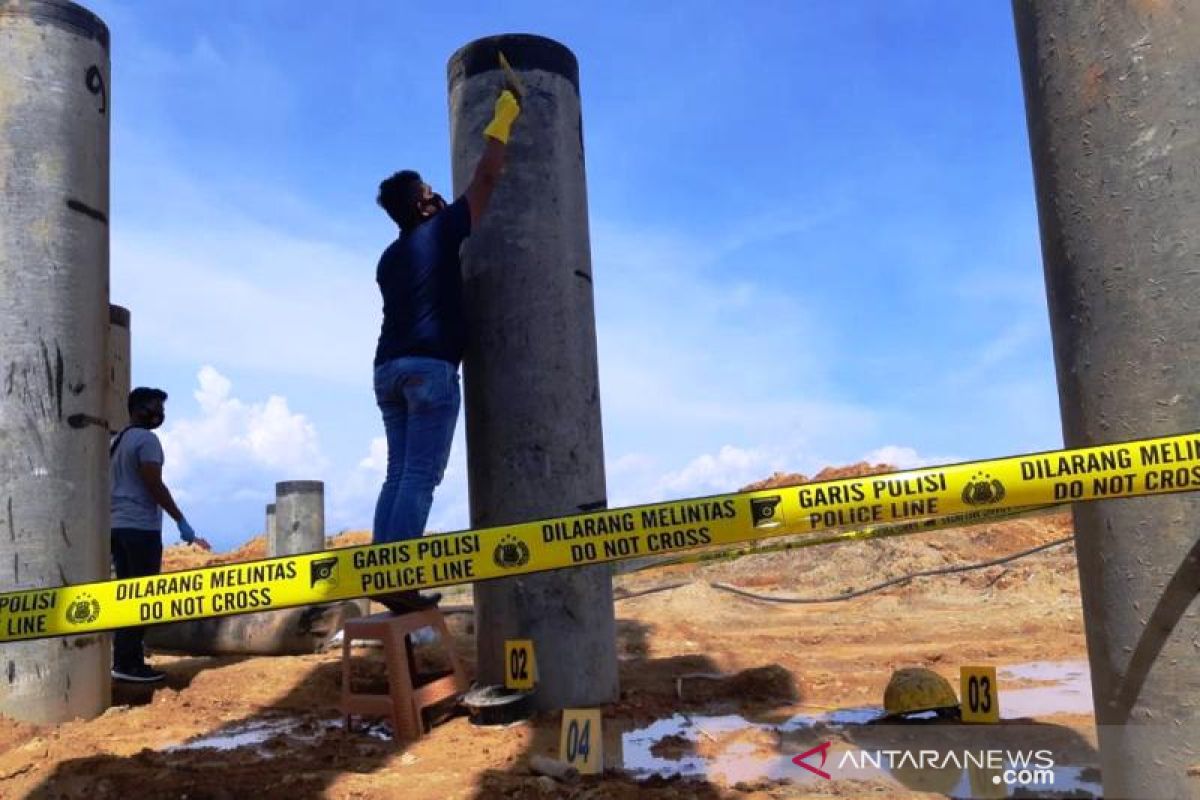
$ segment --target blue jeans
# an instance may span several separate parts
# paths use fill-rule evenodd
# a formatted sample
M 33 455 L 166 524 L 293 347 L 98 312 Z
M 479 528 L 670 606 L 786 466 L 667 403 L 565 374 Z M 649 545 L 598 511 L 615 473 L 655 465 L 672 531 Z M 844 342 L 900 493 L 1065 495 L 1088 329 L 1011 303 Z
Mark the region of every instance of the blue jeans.
M 386 477 L 375 510 L 372 542 L 381 543 L 417 538 L 423 534 L 432 503 L 434 488 L 441 482 L 446 467 L 461 400 L 457 367 L 449 362 L 427 357 L 400 357 L 375 367 L 374 384 L 376 398 L 382 413 L 388 448 Z

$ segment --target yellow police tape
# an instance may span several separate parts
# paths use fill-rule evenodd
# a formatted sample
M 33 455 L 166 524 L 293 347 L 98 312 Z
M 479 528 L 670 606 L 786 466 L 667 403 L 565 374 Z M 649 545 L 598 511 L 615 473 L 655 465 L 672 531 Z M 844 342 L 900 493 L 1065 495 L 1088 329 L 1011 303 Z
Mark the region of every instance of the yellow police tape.
M 726 547 L 710 548 L 676 557 L 664 557 L 631 570 L 637 572 L 683 564 L 733 560 L 746 556 L 782 552 L 816 546 L 853 541 L 864 541 L 901 536 L 921 532 L 933 532 L 956 527 L 967 527 L 989 522 L 1006 521 L 1043 514 L 1059 509 L 1064 503 L 1039 506 L 992 509 L 986 509 L 857 529 L 819 536 L 807 535 L 797 540 L 789 540 L 768 545 L 733 549 Z
M 1057 451 L 771 489 L 599 511 L 525 523 L 426 537 L 405 542 L 366 546 L 169 573 L 163 575 L 0 594 L 0 642 L 87 633 L 126 627 L 252 612 L 469 582 L 690 550 L 790 534 L 802 534 L 829 541 L 855 538 L 817 533 L 838 528 L 1108 498 L 1124 498 L 1200 489 L 1200 431 L 1073 450 Z

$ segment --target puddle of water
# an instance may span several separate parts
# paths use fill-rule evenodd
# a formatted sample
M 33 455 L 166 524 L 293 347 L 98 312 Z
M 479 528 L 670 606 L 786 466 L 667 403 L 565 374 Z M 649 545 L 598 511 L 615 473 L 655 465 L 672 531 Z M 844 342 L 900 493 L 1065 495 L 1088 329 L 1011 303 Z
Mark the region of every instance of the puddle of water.
M 394 734 L 391 724 L 385 721 L 376 721 L 365 726 L 361 725 L 355 727 L 355 731 L 362 733 L 370 737 L 385 741 L 390 741 L 394 738 Z
M 1083 778 L 1084 773 L 1094 774 L 1095 770 L 1090 768 L 1065 766 L 1054 769 L 1055 779 L 1054 788 L 1059 791 L 1071 792 L 1080 791 L 1087 793 L 1096 798 L 1102 797 L 1103 791 L 1102 784 Z
M 831 726 L 864 725 L 880 717 L 885 713 L 883 707 L 879 706 L 839 709 L 831 711 L 822 717 L 822 721 Z
M 647 726 L 622 733 L 621 746 L 624 769 L 635 777 L 674 776 L 719 779 L 728 785 L 743 781 L 789 778 L 797 782 L 819 777 L 794 765 L 783 741 L 783 735 L 810 728 L 821 721 L 833 726 L 833 719 L 841 720 L 837 724 L 858 724 L 858 720 L 874 718 L 882 709 L 844 709 L 817 717 L 796 716 L 779 725 L 752 722 L 738 715 L 709 716 L 677 714 L 654 722 Z M 687 752 L 676 758 L 657 756 L 652 751 L 656 743 L 669 736 L 677 737 L 691 745 L 683 749 L 720 748 L 712 759 Z M 839 777 L 852 778 L 880 777 L 878 770 L 849 767 L 839 772 Z M 759 733 L 758 741 L 734 741 L 722 747 L 720 738 L 736 733 Z M 763 755 L 763 745 L 767 744 L 784 752 L 778 755 Z M 836 746 L 830 750 L 829 762 L 833 763 L 839 750 Z
M 750 721 L 738 715 L 710 716 L 676 714 L 620 735 L 624 769 L 634 777 L 675 776 L 709 779 L 732 785 L 738 782 L 787 778 L 799 784 L 824 779 L 792 762 L 793 738 L 810 739 L 824 729 L 844 729 L 867 725 L 884 714 L 881 706 L 834 709 L 817 715 L 797 715 L 775 725 Z M 1057 763 L 1053 769 L 1054 784 L 1021 786 L 993 783 L 994 773 L 968 769 L 929 769 L 889 771 L 886 762 L 879 767 L 859 759 L 845 759 L 846 752 L 858 750 L 852 745 L 834 740 L 827 752 L 825 770 L 838 779 L 880 780 L 895 786 L 932 791 L 954 797 L 1010 797 L 1019 789 L 1035 792 L 1039 789 L 1097 797 L 1103 792 L 1099 784 L 1083 777 L 1096 774 L 1088 767 Z M 1006 666 L 997 671 L 1001 682 L 1000 700 L 1001 718 L 1044 717 L 1068 713 L 1088 714 L 1092 711 L 1090 679 L 1086 661 L 1050 662 L 1046 661 Z M 660 757 L 651 752 L 657 742 L 670 735 L 683 741 L 676 757 Z M 1003 681 L 1031 681 L 1045 684 L 1019 689 L 1004 690 Z M 738 731 L 747 735 L 731 741 L 720 740 Z M 711 754 L 707 757 L 696 754 L 697 749 Z M 819 758 L 808 763 L 819 766 Z
M 1089 666 L 1086 661 L 1065 661 L 1059 662 L 1039 661 L 1003 667 L 998 670 L 998 677 L 1002 679 L 1015 679 L 1044 682 L 1062 682 L 1087 678 L 1089 674 Z
M 880 706 L 866 706 L 831 710 L 819 715 L 797 715 L 776 727 L 782 733 L 792 733 L 803 730 L 824 726 L 835 728 L 858 725 L 864 725 L 884 715 L 884 709 Z
M 754 745 L 747 742 L 733 742 L 711 762 L 699 756 L 689 755 L 675 759 L 656 756 L 650 750 L 660 740 L 669 736 L 677 736 L 697 747 L 704 738 L 718 739 L 723 736 L 739 732 L 761 731 L 766 739 L 772 737 L 778 742 L 790 734 L 822 728 L 836 729 L 866 724 L 884 715 L 884 708 L 877 706 L 834 709 L 819 715 L 796 715 L 777 725 L 752 722 L 738 715 L 704 716 L 676 714 L 671 717 L 658 720 L 647 726 L 621 734 L 625 769 L 636 774 L 681 775 L 702 775 L 719 772 L 731 777 L 730 783 L 761 778 L 796 777 L 795 773 L 801 770 L 791 763 L 790 756 L 778 758 L 753 758 Z
M 645 727 L 622 733 L 623 768 L 636 778 L 680 776 L 686 778 L 712 779 L 730 786 L 742 781 L 774 780 L 788 778 L 798 784 L 825 779 L 794 764 L 787 746 L 782 740 L 785 725 L 793 731 L 811 727 L 809 723 L 800 723 L 796 717 L 779 726 L 749 721 L 737 715 L 713 717 L 676 715 L 670 718 L 660 719 Z M 650 752 L 654 745 L 667 736 L 679 737 L 690 745 L 687 750 L 701 747 L 721 749 L 711 759 L 688 752 L 677 758 L 659 757 Z M 837 770 L 838 779 L 888 779 L 888 772 L 868 766 L 848 765 Z M 762 732 L 759 741 L 734 741 L 721 748 L 720 738 L 733 732 Z M 843 753 L 851 748 L 843 743 L 833 743 L 827 755 L 826 768 L 839 763 Z M 780 754 L 763 754 L 763 746 L 773 740 Z M 866 709 L 859 709 L 850 717 L 857 719 L 865 715 Z
M 625 769 L 636 776 L 640 777 L 680 775 L 686 777 L 707 775 L 709 760 L 697 755 L 683 755 L 678 758 L 668 758 L 655 755 L 652 750 L 655 744 L 669 736 L 677 737 L 691 744 L 691 749 L 697 747 L 705 734 L 713 736 L 744 730 L 765 728 L 736 715 L 691 717 L 676 713 L 671 717 L 658 720 L 645 727 L 622 733 L 621 747 Z
M 767 758 L 753 756 L 753 746 L 743 745 L 740 753 L 738 746 L 729 748 L 710 764 L 708 774 L 731 786 L 743 781 L 750 782 L 761 780 L 775 780 L 786 778 L 799 781 L 804 780 L 795 774 L 802 770 L 792 763 L 789 757 L 782 756 Z
M 288 720 L 275 720 L 271 721 L 253 720 L 216 733 L 203 736 L 184 743 L 165 748 L 165 752 L 170 752 L 208 748 L 223 750 L 231 750 L 246 746 L 262 744 L 275 735 L 286 732 L 290 726 Z
M 802 750 L 790 747 L 784 737 L 789 732 L 810 729 L 812 721 L 827 721 L 837 716 L 851 724 L 877 716 L 879 709 L 846 709 L 843 716 L 833 712 L 821 717 L 793 718 L 778 726 L 750 721 L 734 715 L 708 717 L 677 714 L 632 731 L 622 733 L 623 768 L 635 778 L 678 776 L 712 781 L 729 786 L 742 782 L 788 779 L 798 785 L 820 783 L 826 779 L 793 763 L 791 758 Z M 1004 785 L 996 781 L 1001 773 L 952 764 L 940 769 L 930 766 L 924 768 L 896 766 L 891 770 L 885 758 L 876 766 L 867 756 L 873 750 L 862 750 L 850 744 L 834 740 L 827 751 L 823 766 L 818 755 L 807 760 L 812 765 L 832 774 L 834 780 L 876 780 L 897 788 L 931 792 L 954 798 L 1010 798 L 1019 790 L 1036 792 L 1040 790 L 1101 797 L 1101 785 L 1083 778 L 1086 768 L 1062 763 L 1052 767 L 1053 783 Z M 652 750 L 657 742 L 670 735 L 684 741 L 679 757 L 655 756 Z M 722 746 L 721 737 L 740 732 L 758 741 L 734 740 Z M 695 749 L 717 750 L 710 758 L 696 754 Z M 903 749 L 918 754 L 920 744 L 911 743 Z M 1019 771 L 1023 766 L 1010 761 L 1005 767 Z M 778 753 L 763 752 L 774 748 Z
M 671 717 L 658 720 L 645 727 L 622 733 L 621 749 L 625 769 L 639 776 L 661 775 L 665 776 L 676 775 L 690 776 L 703 774 L 706 760 L 698 756 L 687 755 L 677 759 L 657 756 L 650 752 L 656 743 L 669 736 L 676 736 L 689 742 L 694 746 L 698 744 L 700 735 L 691 718 L 677 713 Z
M 999 700 L 1001 718 L 1008 719 L 1027 717 L 1045 717 L 1057 714 L 1089 714 L 1094 711 L 1089 672 L 1087 663 L 1082 661 L 1062 662 L 1033 662 L 1001 668 L 998 672 L 998 678 L 1001 682 Z M 1006 679 L 1044 682 L 1048 685 L 1005 690 L 1002 683 Z
M 341 722 L 334 720 L 320 721 L 313 726 L 310 721 L 295 717 L 280 717 L 264 719 L 254 719 L 235 724 L 216 732 L 164 748 L 162 752 L 174 752 L 204 749 L 228 751 L 254 746 L 259 755 L 271 758 L 271 752 L 259 746 L 276 736 L 285 734 L 294 742 L 313 742 L 327 731 L 341 726 Z

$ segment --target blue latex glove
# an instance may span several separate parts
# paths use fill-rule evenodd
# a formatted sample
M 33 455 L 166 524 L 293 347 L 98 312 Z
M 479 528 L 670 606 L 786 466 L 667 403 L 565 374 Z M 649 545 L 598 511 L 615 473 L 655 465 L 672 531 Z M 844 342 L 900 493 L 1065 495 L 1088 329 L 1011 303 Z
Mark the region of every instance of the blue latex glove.
M 177 524 L 181 539 L 186 543 L 191 544 L 197 539 L 196 534 L 194 530 L 185 518 L 181 518 Z

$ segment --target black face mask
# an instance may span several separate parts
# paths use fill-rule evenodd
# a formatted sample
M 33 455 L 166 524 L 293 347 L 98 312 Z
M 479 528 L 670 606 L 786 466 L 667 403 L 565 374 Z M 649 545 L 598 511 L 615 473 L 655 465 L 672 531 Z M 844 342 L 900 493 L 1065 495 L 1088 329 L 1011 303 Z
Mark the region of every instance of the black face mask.
M 441 211 L 446 207 L 446 203 L 444 199 L 440 194 L 435 193 L 429 198 L 421 201 L 421 209 L 424 214 L 431 216 Z
M 165 420 L 165 413 L 158 410 L 158 412 L 143 408 L 138 415 L 142 422 L 140 426 L 148 430 L 154 430 L 161 426 Z

